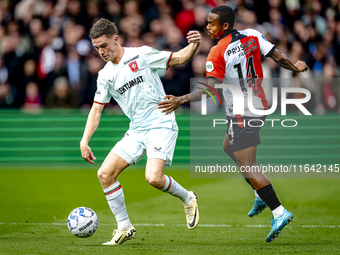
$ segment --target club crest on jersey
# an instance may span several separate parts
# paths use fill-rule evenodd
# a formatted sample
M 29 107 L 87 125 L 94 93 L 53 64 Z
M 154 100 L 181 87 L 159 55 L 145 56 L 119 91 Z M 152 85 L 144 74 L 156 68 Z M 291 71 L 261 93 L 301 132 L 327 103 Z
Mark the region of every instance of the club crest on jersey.
M 132 72 L 137 72 L 139 69 L 137 63 L 137 61 L 134 61 L 128 64 Z
M 207 61 L 206 64 L 206 71 L 209 72 L 213 71 L 214 69 L 213 63 L 211 61 Z

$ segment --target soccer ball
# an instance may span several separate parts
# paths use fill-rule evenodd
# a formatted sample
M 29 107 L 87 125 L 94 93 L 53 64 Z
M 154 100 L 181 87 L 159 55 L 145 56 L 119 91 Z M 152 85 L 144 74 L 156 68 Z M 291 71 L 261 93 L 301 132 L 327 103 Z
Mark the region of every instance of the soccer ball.
M 83 238 L 89 237 L 95 233 L 98 227 L 98 218 L 96 214 L 92 209 L 85 207 L 78 207 L 72 211 L 68 217 L 68 227 L 69 229 L 72 234 L 78 237 Z

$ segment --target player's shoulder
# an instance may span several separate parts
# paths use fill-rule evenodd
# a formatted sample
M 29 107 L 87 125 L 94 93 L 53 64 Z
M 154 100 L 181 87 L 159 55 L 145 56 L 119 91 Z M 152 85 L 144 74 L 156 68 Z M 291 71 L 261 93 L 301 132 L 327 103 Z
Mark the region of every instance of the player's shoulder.
M 231 36 L 227 36 L 218 41 L 217 45 L 213 46 L 210 51 L 209 56 L 212 57 L 223 56 L 226 50 L 231 42 Z
M 248 36 L 262 36 L 262 35 L 258 30 L 250 28 L 243 30 L 240 31 L 240 32 Z
M 111 69 L 110 71 L 110 67 L 112 66 L 112 63 L 111 62 L 107 62 L 103 68 L 98 72 L 98 79 L 106 79 L 112 71 Z
M 152 47 L 145 45 L 141 46 L 136 48 L 139 48 L 141 50 L 151 50 L 152 48 Z
M 125 59 L 127 57 L 129 57 L 137 53 L 140 53 L 142 51 L 142 47 L 124 47 L 125 53 L 124 51 L 124 55 Z
M 138 47 L 138 50 L 143 54 L 152 54 L 161 52 L 161 51 L 152 47 L 145 45 L 144 46 Z

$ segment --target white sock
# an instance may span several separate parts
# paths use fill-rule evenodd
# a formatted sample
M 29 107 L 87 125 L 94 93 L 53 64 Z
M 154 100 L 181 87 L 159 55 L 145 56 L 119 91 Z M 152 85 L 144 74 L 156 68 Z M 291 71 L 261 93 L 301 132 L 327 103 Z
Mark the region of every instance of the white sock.
M 123 190 L 121 187 L 120 183 L 118 181 L 112 185 L 104 190 L 104 193 L 108 202 L 110 208 L 112 212 L 115 216 L 118 226 L 118 230 L 123 230 L 127 229 L 131 226 L 131 222 L 130 221 L 126 210 L 124 197 Z
M 172 177 L 165 175 L 166 181 L 164 186 L 161 190 L 173 196 L 178 197 L 184 204 L 189 203 L 193 197 L 194 196 L 190 193 L 174 180 Z
M 272 211 L 274 218 L 276 217 L 280 217 L 283 213 L 284 207 L 281 205 L 279 206 L 273 210 Z
M 259 199 L 261 199 L 256 190 L 254 188 L 254 193 L 256 198 Z

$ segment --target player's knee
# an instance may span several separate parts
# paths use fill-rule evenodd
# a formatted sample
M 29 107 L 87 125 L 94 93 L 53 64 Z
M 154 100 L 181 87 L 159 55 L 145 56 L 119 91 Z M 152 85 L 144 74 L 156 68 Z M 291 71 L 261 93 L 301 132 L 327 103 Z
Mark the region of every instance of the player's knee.
M 98 179 L 102 182 L 102 181 L 107 182 L 114 178 L 115 178 L 113 174 L 114 173 L 111 173 L 107 171 L 105 171 L 105 169 L 100 168 L 97 172 Z
M 103 180 L 107 179 L 108 175 L 104 172 L 106 171 L 104 171 L 100 168 L 97 172 L 97 176 L 99 180 Z
M 161 185 L 161 178 L 159 176 L 152 174 L 146 176 L 146 181 L 151 185 L 154 187 L 158 188 L 162 188 Z

